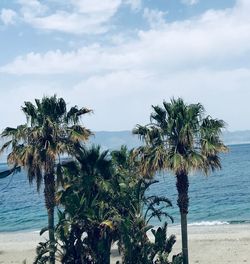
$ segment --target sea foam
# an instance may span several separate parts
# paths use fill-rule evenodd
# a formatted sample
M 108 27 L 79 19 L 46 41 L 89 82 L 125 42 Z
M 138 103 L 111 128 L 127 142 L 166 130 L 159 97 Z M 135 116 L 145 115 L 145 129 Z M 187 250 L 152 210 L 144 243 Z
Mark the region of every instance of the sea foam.
M 224 221 L 202 221 L 200 222 L 194 222 L 187 225 L 192 226 L 207 226 L 222 225 L 228 225 L 231 223 Z

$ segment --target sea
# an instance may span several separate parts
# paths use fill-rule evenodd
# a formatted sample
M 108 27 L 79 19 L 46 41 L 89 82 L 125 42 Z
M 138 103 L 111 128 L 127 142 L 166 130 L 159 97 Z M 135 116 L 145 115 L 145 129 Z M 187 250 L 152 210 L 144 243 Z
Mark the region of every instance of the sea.
M 224 225 L 250 223 L 250 144 L 229 145 L 229 152 L 221 155 L 222 169 L 214 172 L 207 176 L 198 172 L 189 175 L 190 185 L 189 189 L 190 203 L 188 218 L 189 225 L 202 225 L 206 226 L 217 225 Z M 47 219 L 44 204 L 43 191 L 37 194 L 36 185 L 29 185 L 25 172 L 21 172 L 0 180 L 0 232 L 6 232 L 38 230 L 46 226 Z M 157 183 L 151 186 L 148 195 L 154 195 L 165 196 L 171 200 L 173 206 L 167 209 L 168 214 L 172 216 L 174 220 L 174 225 L 178 225 L 180 221 L 177 204 L 176 206 L 177 194 L 175 184 L 175 177 L 171 173 L 165 172 L 156 176 Z M 0 163 L 0 171 L 4 171 L 7 167 L 6 163 Z M 151 222 L 154 225 L 160 225 L 159 220 L 155 219 Z M 167 220 L 171 223 L 170 219 L 163 219 L 163 221 Z

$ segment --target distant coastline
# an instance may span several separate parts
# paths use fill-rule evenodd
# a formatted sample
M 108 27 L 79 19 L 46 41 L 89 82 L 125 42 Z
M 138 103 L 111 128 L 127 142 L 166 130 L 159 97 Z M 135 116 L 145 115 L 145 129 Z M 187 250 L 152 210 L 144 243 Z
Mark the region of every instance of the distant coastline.
M 140 145 L 141 143 L 137 136 L 135 136 L 128 130 L 124 130 L 122 131 L 98 131 L 94 132 L 95 134 L 96 135 L 91 138 L 91 143 L 98 144 L 99 144 L 105 147 L 103 148 L 111 149 L 115 149 L 124 144 L 125 144 L 130 148 L 136 147 Z M 223 140 L 226 145 L 235 145 L 250 144 L 250 130 L 246 130 L 242 131 L 225 131 L 222 136 Z

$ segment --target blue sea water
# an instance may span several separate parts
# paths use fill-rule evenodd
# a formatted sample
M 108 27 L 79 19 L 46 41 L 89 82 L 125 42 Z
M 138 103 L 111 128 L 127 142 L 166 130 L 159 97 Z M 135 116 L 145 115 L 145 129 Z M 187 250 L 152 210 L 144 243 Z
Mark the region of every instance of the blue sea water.
M 221 155 L 222 165 L 222 170 L 212 173 L 208 177 L 198 173 L 190 176 L 190 188 L 189 192 L 190 196 L 190 207 L 188 220 L 191 225 L 204 225 L 227 224 L 250 223 L 250 143 L 243 145 L 234 145 L 229 147 L 230 149 L 229 153 Z M 21 172 L 11 177 L 0 179 L 0 232 L 5 232 L 27 230 L 39 230 L 47 224 L 46 212 L 44 208 L 43 191 L 38 195 L 35 184 L 30 186 L 26 178 L 25 172 Z M 179 223 L 179 215 L 176 203 L 177 195 L 175 185 L 175 178 L 172 174 L 157 175 L 159 182 L 151 187 L 149 194 L 155 194 L 168 197 L 173 202 L 173 208 L 168 209 L 168 213 L 174 217 L 175 224 Z M 0 164 L 1 171 L 7 168 L 7 164 Z M 159 225 L 156 219 L 152 224 Z

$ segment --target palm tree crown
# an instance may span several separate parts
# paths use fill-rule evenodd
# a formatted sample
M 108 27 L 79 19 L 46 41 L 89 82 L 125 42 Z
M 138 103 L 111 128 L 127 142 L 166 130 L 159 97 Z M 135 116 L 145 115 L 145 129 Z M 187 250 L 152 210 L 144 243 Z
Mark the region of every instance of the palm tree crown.
M 1 134 L 2 138 L 6 139 L 6 143 L 2 146 L 1 151 L 10 148 L 12 149 L 7 158 L 9 164 L 20 165 L 26 169 L 28 173 L 28 177 L 31 183 L 35 179 L 36 179 L 38 190 L 42 181 L 42 175 L 50 170 L 54 171 L 54 167 L 56 159 L 65 154 L 73 154 L 74 149 L 74 145 L 81 144 L 81 142 L 87 139 L 92 132 L 79 124 L 81 115 L 91 112 L 91 110 L 84 108 L 78 109 L 76 106 L 67 111 L 66 104 L 62 98 L 57 98 L 55 95 L 51 97 L 45 97 L 41 100 L 37 99 L 35 101 L 35 105 L 30 102 L 25 102 L 22 110 L 26 116 L 27 122 L 14 128 L 7 127 Z
M 226 125 L 222 120 L 212 119 L 210 116 L 204 117 L 204 107 L 200 104 L 194 104 L 186 105 L 183 100 L 179 98 L 178 100 L 172 99 L 170 103 L 163 101 L 163 107 L 157 106 L 152 106 L 154 111 L 151 115 L 151 123 L 145 126 L 138 125 L 132 132 L 138 135 L 143 140 L 145 144 L 137 150 L 144 162 L 145 174 L 159 170 L 170 170 L 176 173 L 183 171 L 187 173 L 193 170 L 203 170 L 206 174 L 210 171 L 221 167 L 221 165 L 218 153 L 228 150 L 220 138 L 222 129 Z

